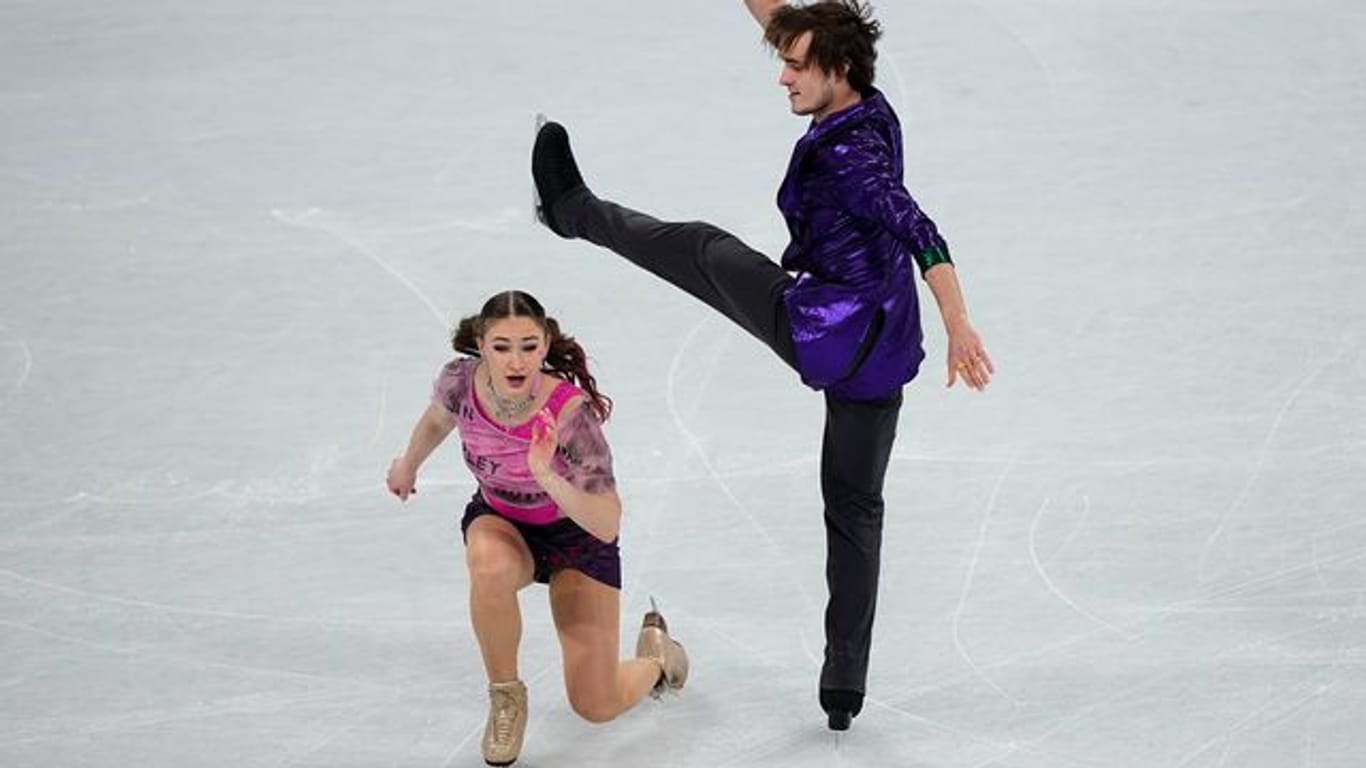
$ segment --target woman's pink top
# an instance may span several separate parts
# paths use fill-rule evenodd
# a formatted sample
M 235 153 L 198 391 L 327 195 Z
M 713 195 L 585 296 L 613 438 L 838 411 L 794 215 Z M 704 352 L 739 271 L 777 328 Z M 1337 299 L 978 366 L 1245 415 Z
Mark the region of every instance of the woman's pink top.
M 562 517 L 561 510 L 536 481 L 527 463 L 526 456 L 531 442 L 532 426 L 541 417 L 536 413 L 524 423 L 511 427 L 502 426 L 483 411 L 475 392 L 474 375 L 479 363 L 478 358 L 460 358 L 447 363 L 434 381 L 432 402 L 450 415 L 460 435 L 465 462 L 477 481 L 484 500 L 499 513 L 511 519 L 531 524 L 547 524 Z M 611 492 L 615 487 L 610 451 L 597 421 L 586 406 L 577 407 L 566 422 L 559 417 L 567 402 L 585 393 L 571 383 L 547 374 L 542 375 L 555 386 L 544 407 L 558 420 L 559 446 L 551 467 L 579 489 L 591 493 Z

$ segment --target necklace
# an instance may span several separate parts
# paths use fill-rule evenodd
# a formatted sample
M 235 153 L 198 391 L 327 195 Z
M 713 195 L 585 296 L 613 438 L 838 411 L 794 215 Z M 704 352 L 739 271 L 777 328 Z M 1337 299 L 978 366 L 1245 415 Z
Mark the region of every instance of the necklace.
M 525 398 L 507 398 L 501 395 L 495 388 L 491 372 L 486 369 L 486 381 L 489 394 L 493 400 L 495 415 L 500 421 L 511 421 L 525 414 L 537 398 L 540 378 L 538 373 L 535 377 L 531 391 Z

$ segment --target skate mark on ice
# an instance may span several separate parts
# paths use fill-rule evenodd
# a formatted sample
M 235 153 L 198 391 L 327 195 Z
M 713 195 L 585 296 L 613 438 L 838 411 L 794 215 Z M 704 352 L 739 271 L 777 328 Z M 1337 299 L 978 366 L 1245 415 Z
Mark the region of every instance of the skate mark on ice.
M 1078 604 L 1057 587 L 1046 571 L 1038 555 L 1036 543 L 1038 526 L 1049 504 L 1050 499 L 1045 499 L 1041 505 L 1030 526 L 1028 541 L 1030 556 L 1035 570 L 1051 593 L 1083 617 L 1113 632 L 1134 639 L 1118 628 L 1095 615 Z
M 4 346 L 16 347 L 23 357 L 22 368 L 16 381 L 12 386 L 13 391 L 11 394 L 16 396 L 27 384 L 31 376 L 34 363 L 31 349 L 25 340 L 17 337 L 12 341 L 5 342 Z M 4 405 L 10 395 L 6 395 L 0 402 L 0 406 Z M 5 326 L 0 323 L 0 330 L 4 330 Z
M 1164 686 L 1172 680 L 1181 678 L 1185 673 L 1180 670 L 1172 670 L 1155 676 L 1108 694 L 1080 709 L 1056 723 L 1046 731 L 1030 740 L 1030 744 L 1037 744 L 1070 726 L 1080 723 L 1085 717 L 1106 707 L 1119 703 L 1137 702 L 1137 693 L 1149 689 L 1155 689 L 1160 692 L 1155 698 L 1160 700 L 1165 697 L 1160 693 Z M 1302 627 L 1225 649 L 1202 660 L 1208 664 L 1243 655 L 1299 636 L 1312 634 L 1322 629 L 1323 623 Z
M 278 616 L 232 611 L 184 607 L 90 591 L 46 581 L 21 574 L 6 568 L 0 568 L 0 576 L 6 576 L 15 581 L 45 590 L 69 595 L 90 601 L 114 604 L 166 614 L 192 616 L 287 625 L 352 626 L 393 626 L 447 628 L 458 626 L 457 623 L 419 620 L 387 620 L 363 618 L 348 619 L 296 616 Z
M 1064 553 L 1085 527 L 1091 514 L 1091 506 L 1089 496 L 1084 493 L 1080 493 L 1083 511 L 1081 517 L 1063 541 L 1044 561 L 1045 564 L 1050 564 Z
M 1187 611 L 1200 611 L 1205 606 L 1248 589 L 1299 575 L 1314 568 L 1313 562 L 1283 569 L 1274 573 L 1250 579 L 1207 596 L 1170 604 L 1153 611 L 1149 614 L 1118 625 L 1124 634 L 1140 637 L 1142 628 L 1168 617 Z M 1007 668 L 1024 661 L 1045 658 L 1064 651 L 1107 632 L 1100 627 L 992 662 L 980 669 L 989 670 Z M 1214 660 L 1275 642 L 1320 631 L 1332 618 L 1307 627 L 1302 627 L 1229 650 L 1215 656 Z M 946 691 L 978 676 L 977 671 L 955 674 L 935 684 L 918 688 L 910 695 L 914 696 Z M 1341 555 L 1324 562 L 1325 566 L 1345 565 L 1366 559 L 1366 548 Z M 1358 592 L 1359 598 L 1366 597 L 1366 593 Z
M 1212 604 L 1254 588 L 1276 584 L 1307 572 L 1313 572 L 1323 568 L 1351 564 L 1366 558 L 1366 549 L 1356 549 L 1328 559 L 1316 558 L 1310 562 L 1288 567 L 1266 574 L 1251 578 L 1200 597 L 1178 602 L 1158 611 L 1159 614 L 1171 613 L 1194 610 L 1203 605 Z
M 1006 464 L 996 481 L 988 500 L 968 567 L 960 597 L 952 619 L 952 632 L 954 644 L 959 654 L 968 664 L 973 673 L 1004 698 L 1018 704 L 1017 700 L 999 686 L 980 668 L 964 646 L 961 633 L 961 619 L 972 589 L 975 574 L 992 516 L 994 512 L 1000 490 L 1015 464 L 1013 460 Z
M 986 17 L 1024 50 L 1043 75 L 1050 115 L 1055 115 L 1059 113 L 1056 97 L 1058 79 L 1044 58 L 1035 47 L 1011 26 L 997 18 L 985 4 L 976 0 L 972 0 L 972 5 L 976 6 Z
M 377 446 L 381 437 L 385 423 L 389 385 L 389 378 L 388 374 L 389 366 L 382 366 L 386 373 L 381 382 L 379 397 L 378 411 L 375 428 L 371 436 L 369 443 L 370 448 Z
M 134 711 L 124 714 L 96 718 L 76 727 L 53 725 L 0 735 L 0 745 L 7 746 L 88 738 L 100 734 L 125 734 L 132 731 L 152 729 L 170 724 L 206 720 L 221 722 L 224 717 L 239 715 L 277 715 L 307 705 L 324 705 L 359 696 L 371 697 L 373 692 L 353 691 L 344 692 L 326 691 L 293 696 L 273 695 L 263 693 L 236 696 L 213 703 L 198 703 L 171 713 L 160 709 L 149 711 Z
M 676 427 L 683 434 L 691 449 L 698 457 L 708 478 L 716 484 L 727 498 L 745 517 L 773 553 L 780 553 L 784 550 L 750 508 L 737 497 L 723 475 L 714 467 L 695 433 L 689 428 L 678 407 L 676 389 L 678 374 L 687 351 L 699 334 L 707 325 L 709 320 L 705 319 L 694 326 L 682 343 L 671 361 L 667 378 L 666 397 L 667 408 Z M 799 579 L 797 590 L 804 603 L 813 610 L 819 610 L 821 603 Z M 712 369 L 719 364 L 713 360 Z
M 1317 367 L 1302 379 L 1292 391 L 1281 406 L 1257 452 L 1254 467 L 1239 492 L 1231 503 L 1222 510 L 1214 528 L 1207 540 L 1201 554 L 1197 571 L 1199 581 L 1203 583 L 1206 579 L 1206 572 L 1213 547 L 1222 534 L 1228 520 L 1243 505 L 1265 468 L 1270 452 L 1270 448 L 1278 434 L 1288 414 L 1303 392 L 1333 363 L 1342 357 L 1344 347 L 1339 347 L 1337 353 L 1327 361 Z
M 183 664 L 195 667 L 227 670 L 274 677 L 297 678 L 312 681 L 319 681 L 355 687 L 353 692 L 380 691 L 390 691 L 394 686 L 380 685 L 366 681 L 349 679 L 279 668 L 215 661 L 160 652 L 112 645 L 72 635 L 50 631 L 29 624 L 0 619 L 1 626 L 94 650 L 120 656 L 139 658 L 157 662 Z
M 1266 728 L 1288 719 L 1337 687 L 1341 681 L 1332 681 L 1324 684 L 1313 684 L 1310 693 L 1297 699 L 1282 711 L 1263 721 L 1257 722 L 1258 718 L 1282 704 L 1282 690 L 1277 690 L 1270 700 L 1250 712 L 1228 727 L 1226 732 L 1206 742 L 1175 764 L 1174 768 L 1184 768 L 1217 745 L 1223 745 L 1216 768 L 1224 768 L 1238 737 L 1255 723 L 1260 728 Z
M 757 518 L 749 507 L 738 499 L 729 485 L 712 464 L 698 437 L 687 424 L 679 409 L 677 394 L 677 379 L 686 354 L 693 342 L 710 321 L 704 319 L 693 327 L 678 348 L 671 361 L 666 380 L 666 407 L 677 430 L 682 434 L 690 452 L 696 455 L 706 474 L 732 504 L 746 519 L 754 530 L 774 552 L 782 550 L 766 528 Z
M 990 762 L 996 762 L 1012 754 L 1019 753 L 1048 759 L 1050 765 L 1063 766 L 1073 766 L 1077 768 L 1100 768 L 1097 764 L 1083 762 L 1037 749 L 1030 745 L 1012 741 L 1002 742 L 964 729 L 922 716 L 878 698 L 865 696 L 865 706 L 881 709 L 922 726 L 930 730 L 964 739 L 977 744 L 1002 750 L 1003 754 L 994 757 Z
M 280 764 L 280 768 L 289 768 L 327 748 L 331 744 L 354 729 L 375 714 L 397 703 L 402 697 L 402 691 L 395 691 L 390 696 L 376 704 L 366 704 L 354 709 L 352 715 L 328 733 L 324 734 L 312 745 L 304 749 L 300 753 L 290 757 Z
M 287 212 L 277 209 L 272 209 L 270 215 L 281 223 L 307 230 L 317 231 L 326 234 L 366 257 L 400 283 L 423 304 L 442 327 L 446 328 L 449 324 L 445 313 L 440 310 L 430 298 L 407 277 L 396 268 L 380 257 L 370 248 L 363 243 L 331 226 L 313 221 L 322 212 L 317 209 L 309 209 L 301 213 Z

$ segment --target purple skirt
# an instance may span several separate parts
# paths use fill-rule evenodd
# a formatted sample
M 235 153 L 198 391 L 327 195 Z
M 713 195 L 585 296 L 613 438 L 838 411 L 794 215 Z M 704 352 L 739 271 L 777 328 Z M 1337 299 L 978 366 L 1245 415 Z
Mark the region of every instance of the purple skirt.
M 604 542 L 582 528 L 571 519 L 562 518 L 543 525 L 529 524 L 502 516 L 476 492 L 466 508 L 461 523 L 462 538 L 466 537 L 469 525 L 481 515 L 493 515 L 501 517 L 516 528 L 528 546 L 534 562 L 533 580 L 547 585 L 554 572 L 566 569 L 576 570 L 605 585 L 619 590 L 621 586 L 621 568 L 618 541 Z

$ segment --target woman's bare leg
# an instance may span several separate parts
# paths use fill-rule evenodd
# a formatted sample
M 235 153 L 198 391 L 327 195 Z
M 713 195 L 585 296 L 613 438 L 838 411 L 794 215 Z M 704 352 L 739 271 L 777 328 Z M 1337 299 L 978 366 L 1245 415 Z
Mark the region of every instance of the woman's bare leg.
M 650 659 L 620 659 L 620 592 L 574 570 L 562 570 L 552 576 L 550 584 L 551 608 L 562 648 L 566 689 L 572 709 L 584 719 L 598 723 L 610 721 L 634 706 L 654 687 L 661 674 L 661 665 Z
M 470 614 L 489 680 L 494 684 L 518 679 L 518 652 L 523 624 L 516 592 L 533 582 L 533 560 L 525 542 L 513 524 L 494 515 L 485 514 L 475 519 L 466 530 L 466 557 L 470 578 Z

